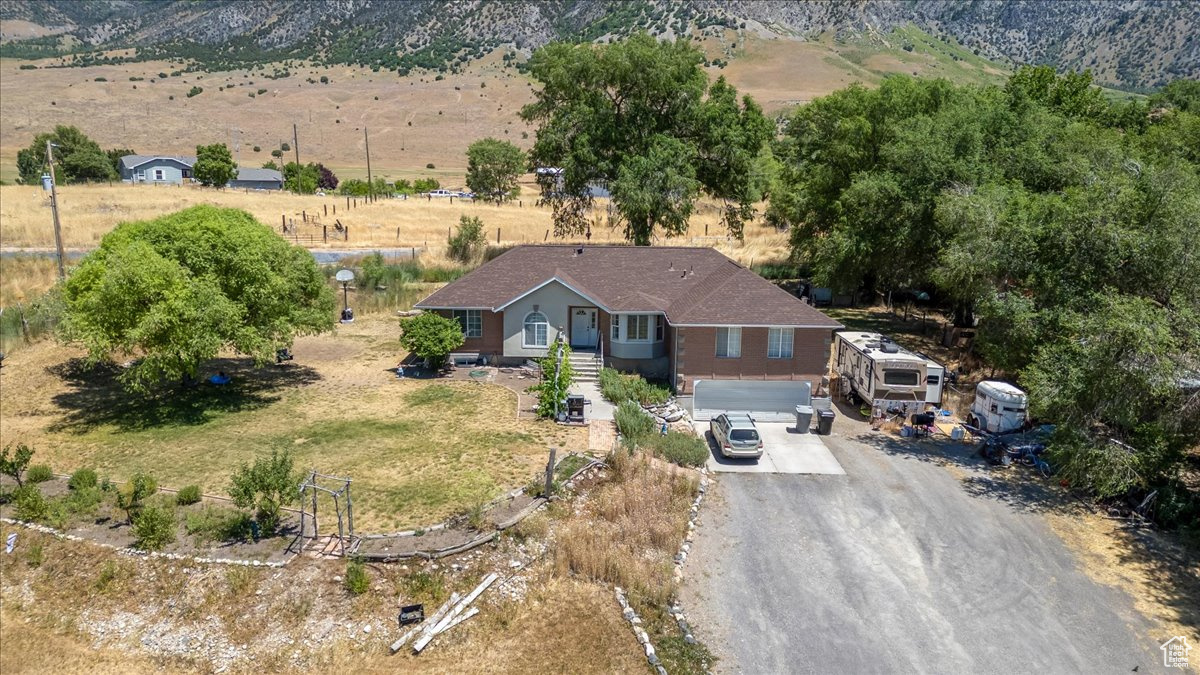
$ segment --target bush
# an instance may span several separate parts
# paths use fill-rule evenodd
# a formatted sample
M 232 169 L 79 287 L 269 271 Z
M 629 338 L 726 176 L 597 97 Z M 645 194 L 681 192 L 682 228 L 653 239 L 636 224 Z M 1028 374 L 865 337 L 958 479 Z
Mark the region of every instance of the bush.
M 146 506 L 138 514 L 133 525 L 133 532 L 137 538 L 136 545 L 140 548 L 148 550 L 159 550 L 175 540 L 176 523 L 173 513 L 169 509 L 153 506 Z
M 435 169 L 435 165 L 432 163 L 427 163 L 426 167 L 424 168 L 429 169 Z
M 89 489 L 98 487 L 98 477 L 94 470 L 86 468 L 82 468 L 75 471 L 71 476 L 68 482 L 69 490 L 76 491 Z
M 462 263 L 470 263 L 480 259 L 486 247 L 486 238 L 481 220 L 477 217 L 470 217 L 462 215 L 456 233 L 448 239 L 448 256 L 452 259 Z
M 39 521 L 45 519 L 48 513 L 48 505 L 39 488 L 33 485 L 25 485 L 13 491 L 11 499 L 15 506 L 16 515 L 18 519 L 28 521 Z
M 27 470 L 25 478 L 29 483 L 37 483 L 46 482 L 54 478 L 54 473 L 48 465 L 41 464 L 32 466 Z
M 619 404 L 614 414 L 614 418 L 618 431 L 628 439 L 637 440 L 646 437 L 654 431 L 655 421 L 635 402 L 627 400 Z
M 274 534 L 279 524 L 281 508 L 297 500 L 296 486 L 299 480 L 293 469 L 293 460 L 289 451 L 285 449 L 282 453 L 274 449 L 270 456 L 259 456 L 252 465 L 243 463 L 233 475 L 230 494 L 239 508 L 256 508 L 255 517 L 265 536 Z
M 117 506 L 125 512 L 129 523 L 133 524 L 136 513 L 140 511 L 146 498 L 157 492 L 157 483 L 153 477 L 139 470 L 131 479 L 128 490 L 117 490 Z
M 93 515 L 104 499 L 104 494 L 97 486 L 73 489 L 65 499 L 56 504 L 64 507 L 63 516 L 70 515 Z
M 185 520 L 185 530 L 188 535 L 194 536 L 199 543 L 241 541 L 249 539 L 252 534 L 251 517 L 244 512 L 224 507 L 206 506 L 201 509 L 187 513 Z
M 345 588 L 352 594 L 357 595 L 361 595 L 369 591 L 370 581 L 361 559 L 354 558 L 348 561 L 344 581 Z
M 624 374 L 610 368 L 601 368 L 599 375 L 600 387 L 602 395 L 611 402 L 618 405 L 625 401 L 635 401 L 644 405 L 655 404 L 661 404 L 670 398 L 672 392 L 666 387 L 650 383 L 638 375 L 634 374 Z
M 188 485 L 179 490 L 175 497 L 175 501 L 176 505 L 183 506 L 195 504 L 201 501 L 201 494 L 199 486 L 195 485 Z
M 682 466 L 695 467 L 704 466 L 709 456 L 709 448 L 705 441 L 693 434 L 670 431 L 665 435 L 653 435 L 645 437 L 641 442 L 656 455 L 666 460 Z
M 203 88 L 197 86 L 193 86 L 186 95 L 189 98 L 199 95 L 203 92 Z

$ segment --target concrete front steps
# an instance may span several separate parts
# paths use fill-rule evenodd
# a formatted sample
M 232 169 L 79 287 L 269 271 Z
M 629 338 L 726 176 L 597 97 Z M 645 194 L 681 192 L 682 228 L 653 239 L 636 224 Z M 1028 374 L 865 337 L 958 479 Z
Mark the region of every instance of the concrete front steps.
M 577 382 L 598 382 L 600 363 L 595 357 L 595 354 L 590 352 L 572 352 L 569 357 L 570 362 Z

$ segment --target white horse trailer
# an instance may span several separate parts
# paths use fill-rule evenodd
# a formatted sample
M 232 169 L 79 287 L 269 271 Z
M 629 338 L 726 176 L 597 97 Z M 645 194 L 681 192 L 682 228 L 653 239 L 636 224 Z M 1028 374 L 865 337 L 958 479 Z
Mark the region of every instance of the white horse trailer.
M 1027 418 L 1027 397 L 1025 392 L 1011 384 L 998 381 L 983 381 L 976 386 L 976 397 L 972 405 L 968 424 L 992 433 L 1004 433 L 1021 429 L 1025 425 Z
M 835 334 L 835 368 L 839 376 L 843 396 L 854 397 L 871 405 L 873 417 L 902 412 L 906 415 L 923 412 L 928 405 L 940 406 L 946 368 L 924 355 L 907 350 L 882 334 L 853 331 L 840 331 Z

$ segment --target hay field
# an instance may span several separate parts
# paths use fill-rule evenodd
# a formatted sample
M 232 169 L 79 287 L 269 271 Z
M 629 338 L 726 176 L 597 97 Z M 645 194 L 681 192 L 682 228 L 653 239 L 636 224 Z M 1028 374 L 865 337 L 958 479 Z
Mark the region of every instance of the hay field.
M 245 209 L 279 232 L 283 217 L 296 221 L 300 244 L 314 248 L 424 248 L 436 263 L 445 246 L 448 228 L 453 229 L 463 215 L 480 217 L 491 243 L 505 244 L 555 242 L 550 209 L 536 207 L 530 197 L 500 206 L 453 199 L 389 199 L 367 204 L 360 200 L 358 206 L 346 211 L 346 197 L 293 195 L 288 193 L 205 189 L 196 187 L 112 185 L 67 185 L 58 192 L 65 247 L 84 250 L 97 246 L 103 235 L 121 222 L 148 219 L 201 203 Z M 713 246 L 746 265 L 782 260 L 787 257 L 787 235 L 756 221 L 747 227 L 745 244 L 725 238 L 716 204 L 701 202 L 686 236 L 659 239 L 658 244 Z M 0 186 L 0 246 L 7 248 L 52 248 L 54 243 L 48 195 L 36 186 Z M 593 228 L 591 243 L 623 242 L 623 232 L 606 224 L 602 208 L 596 214 L 602 221 Z M 335 219 L 349 228 L 349 240 L 334 239 Z M 319 224 L 303 224 L 301 212 L 319 215 Z M 330 242 L 322 242 L 322 225 L 329 227 Z

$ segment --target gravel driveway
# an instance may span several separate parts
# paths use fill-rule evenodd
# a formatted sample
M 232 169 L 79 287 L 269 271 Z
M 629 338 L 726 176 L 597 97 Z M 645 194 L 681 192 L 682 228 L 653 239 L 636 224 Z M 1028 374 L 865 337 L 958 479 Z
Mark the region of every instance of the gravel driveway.
M 840 416 L 834 435 L 824 439 L 848 475 L 844 476 L 720 474 L 704 507 L 698 536 L 686 565 L 682 600 L 699 636 L 719 656 L 718 672 L 775 673 L 926 672 L 1012 673 L 1055 672 L 1128 673 L 1137 665 L 1141 673 L 1162 671 L 1162 661 L 1148 624 L 1124 593 L 1092 582 L 1079 570 L 1074 556 L 1045 524 L 1037 508 L 1052 508 L 1050 500 L 1032 508 L 1036 494 L 1014 495 L 998 486 L 966 450 L 941 452 L 871 433 L 865 425 Z

